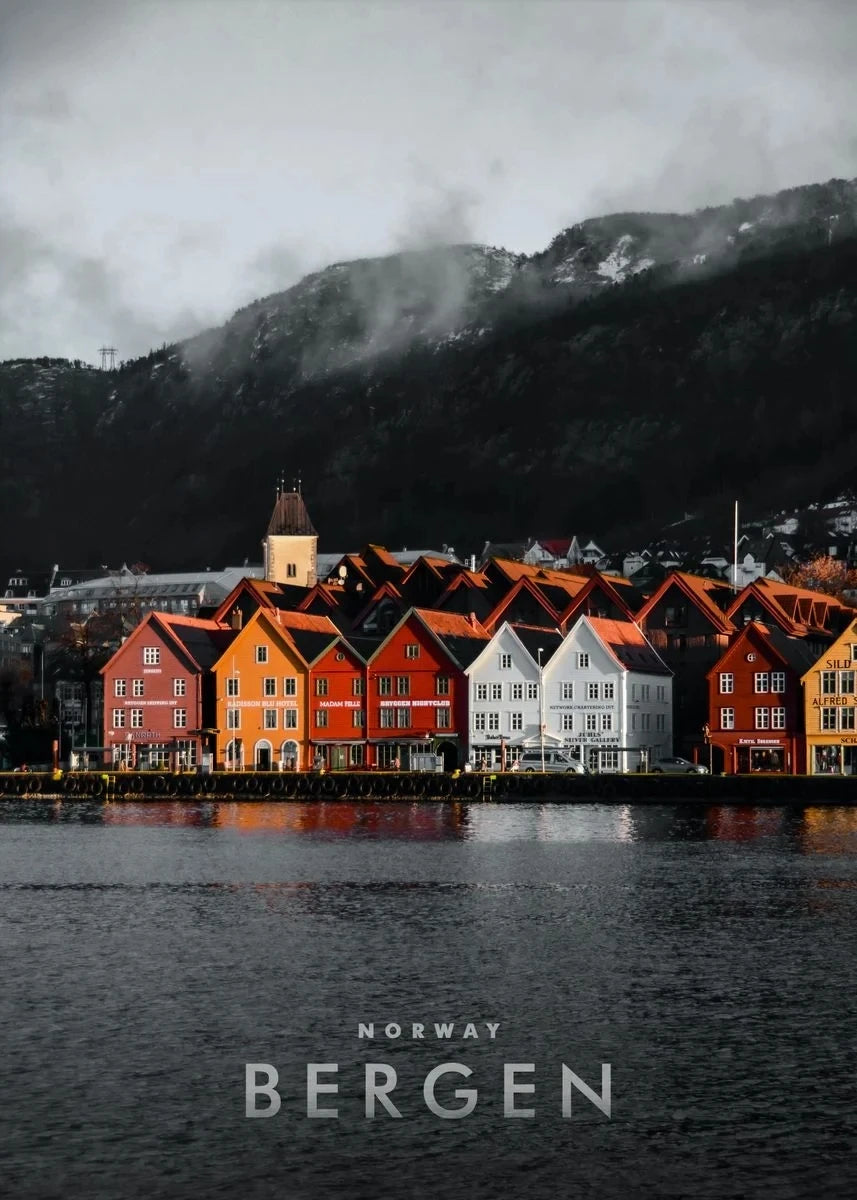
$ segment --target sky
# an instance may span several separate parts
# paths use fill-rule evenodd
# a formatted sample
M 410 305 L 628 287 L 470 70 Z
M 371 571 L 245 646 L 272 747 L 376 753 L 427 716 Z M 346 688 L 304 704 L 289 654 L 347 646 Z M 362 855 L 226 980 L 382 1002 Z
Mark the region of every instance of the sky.
M 544 248 L 561 229 L 591 216 L 625 210 L 683 211 L 805 183 L 857 176 L 857 14 L 850 0 L 395 0 L 0 0 L 0 358 L 49 355 L 98 361 L 98 347 L 112 344 L 122 360 L 221 322 L 248 301 L 285 288 L 333 262 L 447 242 L 476 241 L 528 254 Z

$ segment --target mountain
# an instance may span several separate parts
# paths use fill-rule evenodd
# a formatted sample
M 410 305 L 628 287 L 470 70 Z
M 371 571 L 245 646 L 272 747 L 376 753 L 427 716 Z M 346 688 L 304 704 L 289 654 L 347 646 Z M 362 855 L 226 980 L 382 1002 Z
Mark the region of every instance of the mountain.
M 687 214 L 613 214 L 562 230 L 543 252 L 529 257 L 485 246 L 448 246 L 332 266 L 238 311 L 224 326 L 104 372 L 59 359 L 18 360 L 0 364 L 0 565 L 145 561 L 161 567 L 257 558 L 278 474 L 298 475 L 324 547 L 341 549 L 370 540 L 478 548 L 487 537 L 520 538 L 537 531 L 593 530 L 609 542 L 685 509 L 717 511 L 733 498 L 767 507 L 823 499 L 853 483 L 857 362 L 857 181 L 832 181 Z

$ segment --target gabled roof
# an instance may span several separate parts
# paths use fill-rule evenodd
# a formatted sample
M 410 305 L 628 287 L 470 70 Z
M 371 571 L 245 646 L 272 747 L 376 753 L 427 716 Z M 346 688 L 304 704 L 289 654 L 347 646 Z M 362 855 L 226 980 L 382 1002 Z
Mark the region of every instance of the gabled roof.
M 416 619 L 432 637 L 454 664 L 463 670 L 478 654 L 492 635 L 474 618 L 455 613 L 413 607 L 408 610 L 385 638 L 377 643 L 369 658 L 374 658 L 398 633 L 407 622 Z
M 101 674 L 105 674 L 118 656 L 123 655 L 130 643 L 144 637 L 150 629 L 166 644 L 171 645 L 191 669 L 201 672 L 210 669 L 235 637 L 235 631 L 217 621 L 151 611 L 139 623 L 101 669 Z
M 508 628 L 512 630 L 534 663 L 539 664 L 539 658 L 538 651 L 540 647 L 544 652 L 541 658 L 541 667 L 545 666 L 562 644 L 564 640 L 563 636 L 558 630 L 517 623 L 508 623 Z
M 731 594 L 730 589 L 721 582 L 679 571 L 672 571 L 637 612 L 636 621 L 642 624 L 652 610 L 661 600 L 671 588 L 676 588 L 707 618 L 715 629 L 721 633 L 731 633 L 736 628 L 730 618 L 717 604 L 715 598 Z
M 709 679 L 719 673 L 724 658 L 747 641 L 762 640 L 785 667 L 792 668 L 800 677 L 817 661 L 817 654 L 805 638 L 788 635 L 778 625 L 752 621 L 741 629 L 721 658 L 705 676 Z
M 358 628 L 363 625 L 374 607 L 381 603 L 385 599 L 390 600 L 401 608 L 405 602 L 396 585 L 389 582 L 385 582 L 378 586 L 365 605 L 355 616 L 353 622 L 354 627 Z
M 267 530 L 267 536 L 318 536 L 312 524 L 302 496 L 299 492 L 279 492 Z
M 646 638 L 636 623 L 629 621 L 621 621 L 583 616 L 580 620 L 587 623 L 617 663 L 625 670 L 657 674 L 671 675 L 672 671 L 666 665 Z
M 301 612 L 278 610 L 272 615 L 272 623 L 285 632 L 304 662 L 310 667 L 335 641 L 340 639 L 340 631 L 329 617 Z

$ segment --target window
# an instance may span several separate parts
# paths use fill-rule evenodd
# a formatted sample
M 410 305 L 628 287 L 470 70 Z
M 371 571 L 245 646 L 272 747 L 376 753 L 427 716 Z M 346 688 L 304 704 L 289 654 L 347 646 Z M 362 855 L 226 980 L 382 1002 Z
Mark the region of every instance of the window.
M 315 679 L 315 695 L 319 697 L 326 697 L 328 694 L 328 679 L 325 677 L 320 677 Z
M 597 700 L 599 693 L 599 686 L 597 682 L 588 682 L 586 685 L 586 700 Z
M 769 673 L 765 672 L 754 672 L 754 693 L 765 693 L 769 691 Z
M 734 707 L 724 707 L 720 709 L 720 726 L 721 730 L 733 730 L 735 726 L 735 711 Z
M 836 730 L 836 708 L 821 708 L 821 730 Z
M 601 731 L 611 731 L 613 727 L 613 713 L 601 713 Z M 644 714 L 646 717 L 648 714 Z
M 284 677 L 283 682 L 284 688 L 283 692 L 284 696 L 289 697 L 296 696 L 297 689 L 296 685 L 298 680 L 294 677 Z
M 473 728 L 475 732 L 484 732 L 486 728 L 486 714 L 483 712 L 474 713 L 473 720 Z
M 639 698 L 638 693 L 639 689 L 637 683 L 632 683 L 631 688 L 631 698 L 632 702 L 636 702 Z
M 263 727 L 269 730 L 278 728 L 277 711 L 275 708 L 265 708 L 263 711 Z
M 512 712 L 510 715 L 510 732 L 519 732 L 523 730 L 523 713 L 519 712 Z
M 197 747 L 196 742 L 190 739 L 176 739 L 176 746 L 178 762 L 185 767 L 193 767 L 197 765 Z
M 512 665 L 512 655 L 508 653 L 501 653 L 499 656 L 499 668 L 505 670 L 511 669 Z
M 355 728 L 362 728 L 365 723 L 365 711 L 362 709 L 352 710 L 352 726 Z
M 665 627 L 683 627 L 687 625 L 687 607 L 684 605 L 665 606 L 664 619 L 664 623 Z
M 398 696 L 406 696 L 410 695 L 410 676 L 396 676 L 396 691 Z
M 315 725 L 319 728 L 326 728 L 328 725 L 328 710 L 322 709 L 315 712 Z
M 528 682 L 526 686 L 526 695 L 528 700 L 538 700 L 538 684 L 534 682 Z
M 132 682 L 132 695 L 135 697 L 142 697 L 144 694 L 144 679 L 140 678 L 139 679 L 135 678 Z
M 297 565 L 294 563 L 287 563 L 286 570 L 287 578 L 296 578 L 297 574 Z
M 656 698 L 658 702 L 665 702 L 666 698 L 666 685 L 657 685 L 656 692 Z
M 649 701 L 650 697 L 650 684 L 642 684 L 641 687 L 641 700 L 647 702 Z
M 126 697 L 126 680 L 118 678 L 114 680 L 114 695 L 117 697 Z
M 518 682 L 509 684 L 509 697 L 511 701 L 523 701 L 523 683 Z
M 770 712 L 768 708 L 762 707 L 758 707 L 754 709 L 754 726 L 758 731 L 770 728 Z
M 502 701 L 502 684 L 498 683 L 492 683 L 490 686 L 490 699 L 493 701 Z
M 664 713 L 660 713 L 656 715 L 656 730 L 659 732 L 665 732 L 666 726 L 666 718 Z
M 352 683 L 352 695 L 357 696 L 364 696 L 364 680 L 362 676 L 353 678 Z
M 413 643 L 405 644 L 405 659 L 417 659 L 419 656 L 420 648 L 418 644 Z
M 488 697 L 488 687 L 487 683 L 476 683 L 474 689 L 474 701 L 481 702 L 487 701 Z
M 719 675 L 719 690 L 721 694 L 730 694 L 734 692 L 734 673 L 730 672 L 721 672 Z
M 226 713 L 226 723 L 227 729 L 232 730 L 240 729 L 240 709 L 234 708 L 227 708 Z
M 297 709 L 284 709 L 284 728 L 289 729 L 296 729 L 298 726 L 298 714 Z
M 822 694 L 835 694 L 836 690 L 836 671 L 823 671 L 821 674 L 821 690 Z
M 840 672 L 840 679 L 839 692 L 845 694 L 853 694 L 855 689 L 855 673 L 853 669 Z
M 574 699 L 573 688 L 573 682 L 560 682 L 560 699 L 564 701 L 570 701 Z
M 587 713 L 585 716 L 585 724 L 587 732 L 595 732 L 597 729 L 597 714 L 591 713 Z
M 263 680 L 263 695 L 266 697 L 275 697 L 277 694 L 277 682 L 276 677 L 265 677 Z
M 123 728 L 125 725 L 125 710 L 121 708 L 114 708 L 112 711 L 112 722 L 113 728 Z
M 615 697 L 615 686 L 613 682 L 605 682 L 602 686 L 603 690 L 602 695 L 605 700 L 613 700 Z
M 378 694 L 384 696 L 388 696 L 392 694 L 392 678 L 389 676 L 378 676 Z
M 143 665 L 150 666 L 155 666 L 160 664 L 160 649 L 157 647 L 143 647 Z
M 631 730 L 636 732 L 637 728 L 637 714 L 632 712 L 631 717 Z
M 143 710 L 138 708 L 132 708 L 130 711 L 130 724 L 132 728 L 143 728 Z
M 239 696 L 239 688 L 240 680 L 237 675 L 229 675 L 226 680 L 226 696 L 229 698 L 234 698 Z
M 640 726 L 641 730 L 646 732 L 650 731 L 651 714 L 647 712 L 640 714 L 641 722 Z
M 266 664 L 268 661 L 268 645 L 257 645 L 255 648 L 255 660 L 257 664 Z
M 574 729 L 573 713 L 563 713 L 561 717 L 561 728 L 563 732 L 570 732 Z
M 590 653 L 577 653 L 576 659 L 577 661 L 577 669 L 582 670 L 589 669 L 590 665 Z
M 490 712 L 487 714 L 488 718 L 487 726 L 488 732 L 499 732 L 500 728 L 500 716 L 499 712 Z
M 771 710 L 771 729 L 783 730 L 786 726 L 786 711 L 785 707 L 773 707 Z
M 396 714 L 396 726 L 399 728 L 408 728 L 411 724 L 411 712 L 409 708 L 399 708 L 395 710 Z
M 844 707 L 839 709 L 840 719 L 839 729 L 843 730 L 855 730 L 855 714 L 857 711 L 854 706 Z
M 450 685 L 449 676 L 444 674 L 436 676 L 436 694 L 439 696 L 444 696 L 449 695 Z
M 174 678 L 173 683 L 173 695 L 176 697 L 184 697 L 186 694 L 186 680 L 183 678 Z
M 173 724 L 175 728 L 186 728 L 187 724 L 187 710 L 184 708 L 175 708 L 173 715 L 174 717 Z
M 451 710 L 447 707 L 443 707 L 435 709 L 435 723 L 437 728 L 447 729 L 451 727 Z
M 385 707 L 380 709 L 380 726 L 383 728 L 392 728 L 394 725 L 394 709 Z

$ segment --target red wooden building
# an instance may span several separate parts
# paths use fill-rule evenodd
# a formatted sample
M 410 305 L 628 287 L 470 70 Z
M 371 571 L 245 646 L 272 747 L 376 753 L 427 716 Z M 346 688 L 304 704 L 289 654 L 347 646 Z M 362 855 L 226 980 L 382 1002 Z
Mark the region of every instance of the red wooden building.
M 107 762 L 117 767 L 124 762 L 130 769 L 189 768 L 199 765 L 204 751 L 214 751 L 215 725 L 214 678 L 210 669 L 234 636 L 233 631 L 213 621 L 153 612 L 146 616 L 102 669 L 104 688 L 104 747 L 108 747 Z
M 308 686 L 310 761 L 322 761 L 329 770 L 367 766 L 366 741 L 366 663 L 359 653 L 342 637 L 327 645 L 309 664 Z
M 416 608 L 407 613 L 368 659 L 366 697 L 370 766 L 410 768 L 417 753 L 442 755 L 446 770 L 462 764 L 466 753 L 468 728 L 468 681 L 463 671 L 491 638 L 475 617 Z
M 765 772 L 803 775 L 806 768 L 804 709 L 801 676 L 814 664 L 816 656 L 807 639 L 791 636 L 775 625 L 752 621 L 743 628 L 707 675 L 709 690 L 709 722 L 713 771 L 734 774 Z

